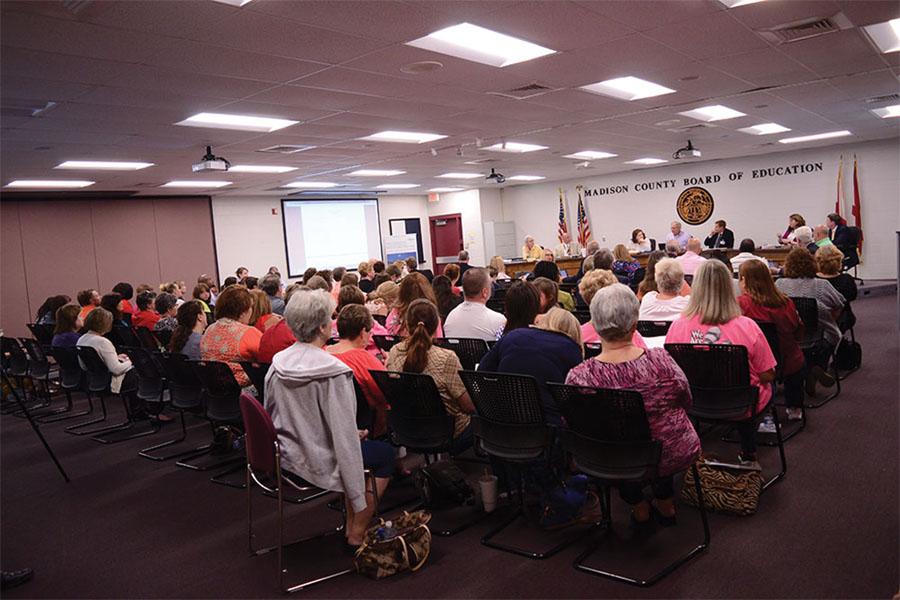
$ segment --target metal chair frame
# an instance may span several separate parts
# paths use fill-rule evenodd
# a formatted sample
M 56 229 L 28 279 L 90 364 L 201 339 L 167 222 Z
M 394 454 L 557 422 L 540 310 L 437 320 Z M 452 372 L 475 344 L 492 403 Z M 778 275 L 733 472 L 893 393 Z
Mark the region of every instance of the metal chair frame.
M 90 394 L 86 394 L 88 406 L 86 410 L 74 412 L 74 405 L 71 394 L 75 391 L 83 391 L 84 381 L 84 374 L 78 363 L 77 353 L 74 347 L 51 347 L 51 353 L 57 365 L 59 387 L 66 397 L 67 407 L 54 414 L 47 414 L 35 420 L 41 423 L 52 423 L 88 415 L 92 413 L 94 408 Z
M 818 330 L 818 301 L 813 298 L 803 297 L 791 297 L 807 332 Z M 835 391 L 819 401 L 815 402 L 808 402 L 804 403 L 804 408 L 820 408 L 841 394 L 841 379 L 834 364 L 834 355 L 837 349 L 836 345 L 829 357 L 829 361 L 832 373 L 835 380 Z M 818 337 L 806 340 L 801 344 L 801 348 L 808 349 L 823 340 L 821 333 Z

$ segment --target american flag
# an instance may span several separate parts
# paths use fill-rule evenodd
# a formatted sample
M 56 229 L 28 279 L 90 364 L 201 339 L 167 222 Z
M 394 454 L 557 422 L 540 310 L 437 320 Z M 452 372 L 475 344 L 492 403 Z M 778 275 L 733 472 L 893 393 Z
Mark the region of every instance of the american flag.
M 591 239 L 591 232 L 590 225 L 588 221 L 588 217 L 584 205 L 581 188 L 580 185 L 577 189 L 578 195 L 577 217 L 578 235 L 578 241 L 584 248 Z
M 558 229 L 558 240 L 563 244 L 563 236 L 568 233 L 566 209 L 564 198 L 564 193 L 562 188 L 559 188 L 559 206 Z

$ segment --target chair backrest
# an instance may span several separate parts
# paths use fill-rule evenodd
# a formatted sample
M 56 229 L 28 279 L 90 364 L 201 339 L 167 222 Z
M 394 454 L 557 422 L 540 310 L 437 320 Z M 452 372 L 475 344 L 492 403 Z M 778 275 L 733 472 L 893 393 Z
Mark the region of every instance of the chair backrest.
M 760 328 L 764 335 L 776 360 L 776 372 L 780 373 L 782 366 L 782 355 L 780 349 L 780 344 L 777 327 L 774 323 L 760 320 L 754 320 Z
M 31 376 L 35 378 L 45 378 L 49 376 L 50 368 L 49 361 L 42 345 L 36 339 L 26 338 L 20 338 L 20 342 L 26 353 L 29 361 L 29 371 Z
M 372 316 L 375 322 L 382 326 L 386 326 L 387 315 L 373 314 Z
M 163 349 L 167 349 L 169 346 L 173 332 L 172 330 L 163 329 L 154 331 L 155 336 L 159 342 Z
M 3 336 L 0 348 L 2 352 L 2 363 L 3 369 L 7 371 L 9 375 L 13 376 L 22 377 L 28 374 L 29 363 L 27 355 L 21 346 L 18 340 L 14 338 Z
M 584 349 L 585 359 L 593 358 L 599 355 L 602 351 L 602 346 L 601 342 L 588 342 L 584 344 Z
M 580 324 L 584 324 L 590 321 L 591 317 L 589 309 L 576 309 L 573 314 L 574 314 Z
M 141 347 L 141 343 L 131 327 L 127 327 L 119 325 L 113 325 L 113 328 L 105 335 L 114 345 L 117 351 L 124 353 L 125 349 L 131 347 Z
M 159 401 L 163 390 L 165 386 L 165 381 L 159 365 L 148 350 L 143 348 L 127 348 L 126 353 L 131 361 L 138 375 L 138 383 L 137 396 L 144 400 Z
M 81 367 L 86 372 L 88 390 L 92 392 L 101 392 L 108 389 L 111 379 L 111 375 L 106 366 L 94 348 L 87 346 L 78 346 L 76 350 Z
M 176 353 L 162 353 L 157 357 L 159 364 L 166 379 L 170 395 L 170 400 L 173 407 L 183 410 L 197 408 L 202 404 L 203 387 L 199 378 L 185 355 Z
M 206 406 L 207 417 L 212 421 L 229 422 L 240 421 L 240 411 L 239 400 L 242 390 L 235 378 L 230 366 L 225 362 L 199 360 L 201 361 L 189 361 L 202 384 Z
M 646 267 L 640 267 L 636 269 L 632 275 L 630 285 L 631 289 L 636 292 L 638 288 L 641 281 L 645 278 L 646 274 Z
M 353 383 L 356 400 L 356 422 L 358 430 L 367 430 L 372 433 L 374 425 L 374 412 L 368 402 L 363 391 L 355 377 L 353 377 Z
M 54 335 L 55 325 L 45 324 L 28 323 L 27 326 L 39 343 L 48 346 L 52 343 L 52 339 Z
M 739 345 L 719 344 L 665 344 L 666 349 L 685 374 L 691 387 L 693 403 L 689 414 L 701 418 L 727 420 L 741 419 L 749 413 L 755 415 L 759 388 L 750 385 L 749 362 L 747 348 Z
M 145 327 L 137 327 L 133 329 L 134 333 L 140 344 L 140 347 L 150 351 L 159 351 L 161 346 L 159 342 L 152 331 Z
M 277 434 L 273 422 L 261 403 L 247 393 L 241 393 L 239 400 L 240 411 L 244 425 L 245 438 L 244 439 L 248 466 L 253 473 L 273 478 L 276 474 L 276 450 Z
M 393 346 L 404 340 L 404 336 L 388 335 L 374 335 L 373 340 L 377 348 L 385 352 L 389 352 Z
M 270 363 L 264 363 L 245 361 L 240 361 L 240 365 L 257 391 L 257 395 L 260 400 L 264 400 L 265 396 L 264 384 L 266 376 L 270 367 Z
M 811 346 L 823 337 L 823 332 L 819 330 L 819 322 L 818 302 L 815 298 L 805 297 L 791 297 L 801 321 L 804 326 L 804 338 L 800 345 L 806 347 Z
M 508 460 L 532 460 L 541 456 L 550 444 L 551 432 L 544 419 L 542 401 L 537 381 L 533 376 L 479 371 L 460 371 L 460 375 L 476 408 L 477 415 L 473 417 L 474 432 L 483 450 L 493 456 Z
M 644 337 L 657 337 L 664 336 L 667 334 L 672 322 L 670 321 L 645 321 L 639 320 L 637 324 L 637 330 L 640 335 Z
M 84 376 L 83 372 L 78 362 L 78 357 L 76 349 L 73 345 L 69 347 L 52 347 L 51 352 L 57 364 L 59 371 L 59 382 L 62 388 L 69 390 L 76 389 L 80 386 Z
M 488 351 L 487 343 L 483 339 L 469 338 L 436 338 L 433 343 L 440 347 L 451 350 L 456 354 L 460 361 L 462 368 L 468 370 L 474 370 L 477 365 Z
M 430 375 L 424 374 L 374 370 L 370 372 L 390 407 L 387 416 L 395 443 L 416 450 L 430 453 L 447 451 L 451 444 L 454 431 L 454 418 L 446 412 L 442 398 L 434 381 Z
M 693 280 L 693 275 L 691 274 L 685 274 L 684 276 L 684 280 L 689 284 L 687 285 L 691 285 Z
M 661 443 L 652 439 L 642 397 L 638 392 L 630 390 L 605 389 L 550 383 L 548 385 L 565 421 L 562 437 L 564 446 L 572 454 L 579 469 L 595 477 L 614 480 L 646 480 L 655 476 L 661 455 Z

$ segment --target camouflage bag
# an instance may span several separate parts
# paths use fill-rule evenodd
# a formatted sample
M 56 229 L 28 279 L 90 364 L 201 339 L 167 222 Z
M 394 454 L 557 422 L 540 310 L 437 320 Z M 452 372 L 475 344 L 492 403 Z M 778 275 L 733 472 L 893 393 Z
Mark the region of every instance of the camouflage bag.
M 357 571 L 373 579 L 381 579 L 408 570 L 414 572 L 424 565 L 430 552 L 431 540 L 431 533 L 427 525 L 431 517 L 430 513 L 420 510 L 412 513 L 406 512 L 392 521 L 393 537 L 379 540 L 379 532 L 384 530 L 386 523 L 384 519 L 380 519 L 378 524 L 368 529 L 364 541 L 354 556 L 354 565 Z

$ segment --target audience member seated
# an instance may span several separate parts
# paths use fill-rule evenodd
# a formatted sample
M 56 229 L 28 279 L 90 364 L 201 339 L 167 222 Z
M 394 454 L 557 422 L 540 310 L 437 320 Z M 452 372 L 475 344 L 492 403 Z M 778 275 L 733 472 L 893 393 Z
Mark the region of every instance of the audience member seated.
M 322 290 L 302 289 L 292 296 L 285 310 L 285 319 L 298 342 L 275 356 L 265 382 L 265 407 L 272 417 L 279 440 L 283 467 L 320 488 L 345 493 L 347 525 L 345 535 L 350 546 L 360 546 L 375 509 L 374 491 L 380 497 L 386 489 L 394 469 L 394 451 L 387 443 L 363 440 L 367 432 L 357 430 L 355 421 L 356 399 L 352 381 L 352 369 L 322 349 L 330 335 L 331 318 L 335 305 L 329 293 Z M 376 490 L 367 490 L 363 468 L 371 468 L 376 478 Z
M 495 256 L 490 259 L 489 266 L 497 270 L 496 280 L 501 281 L 510 279 L 510 276 L 506 273 L 505 264 L 504 260 L 502 256 Z
M 320 289 L 329 293 L 330 294 L 332 290 L 332 285 L 324 278 L 317 274 L 308 279 L 305 285 L 310 289 Z
M 131 316 L 134 312 L 134 308 L 130 301 L 134 295 L 134 290 L 132 286 L 125 282 L 119 282 L 112 289 L 112 293 L 118 293 L 121 297 L 120 304 L 118 308 L 123 316 L 123 320 L 130 323 Z
M 86 318 L 90 311 L 99 306 L 101 301 L 101 296 L 97 290 L 93 289 L 80 291 L 77 295 L 77 301 L 81 308 L 79 315 L 82 320 Z
M 433 338 L 438 336 L 439 320 L 437 309 L 431 299 L 419 298 L 409 303 L 404 322 L 414 324 L 407 339 L 392 347 L 385 364 L 387 371 L 396 371 L 427 374 L 433 378 L 448 414 L 454 416 L 454 452 L 461 452 L 472 444 L 473 439 L 470 416 L 476 410 L 458 373 L 462 368 L 459 358 L 453 351 L 435 346 L 432 342 Z M 422 277 L 415 274 L 411 277 Z
M 851 308 L 851 303 L 857 299 L 858 289 L 854 278 L 849 274 L 842 271 L 844 256 L 840 249 L 835 245 L 829 245 L 821 248 L 815 254 L 817 269 L 817 277 L 828 281 L 844 298 L 846 302 L 844 309 L 837 319 L 837 324 L 842 332 L 854 326 L 856 319 Z
M 460 270 L 460 278 L 462 278 L 467 271 L 472 268 L 469 264 L 469 253 L 465 250 L 461 250 L 458 254 L 457 264 Z
M 554 252 L 555 256 L 562 258 L 567 257 L 581 256 L 582 252 L 582 247 L 577 241 L 573 241 L 570 234 L 567 232 L 563 232 L 560 243 L 556 248 Z
M 673 240 L 668 240 L 665 245 L 665 255 L 671 258 L 676 258 L 682 254 L 683 249 L 678 242 Z
M 672 241 L 676 242 L 681 252 L 684 251 L 691 237 L 688 233 L 683 231 L 681 223 L 677 221 L 673 221 L 670 225 L 670 233 L 667 234 L 665 240 L 667 242 Z
M 701 245 L 699 240 L 695 238 L 691 238 L 688 243 L 685 252 L 675 259 L 680 262 L 685 275 L 689 275 L 693 276 L 700 265 L 708 260 L 700 255 L 701 249 Z
M 743 315 L 733 292 L 731 271 L 721 262 L 713 260 L 701 264 L 694 277 L 689 305 L 681 317 L 672 324 L 666 337 L 666 343 L 721 344 L 741 345 L 747 348 L 750 376 L 750 384 L 758 388 L 757 414 L 765 409 L 772 396 L 772 388 L 769 384 L 774 380 L 776 361 L 765 336 L 755 321 Z M 737 424 L 736 428 L 741 438 L 740 462 L 756 466 L 756 425 L 748 421 Z
M 684 274 L 680 264 L 676 259 L 665 258 L 655 263 L 655 282 L 657 287 L 657 291 L 650 291 L 644 294 L 640 304 L 639 319 L 650 321 L 675 321 L 687 307 L 691 296 L 680 295 L 684 283 Z
M 717 220 L 709 236 L 704 239 L 704 246 L 711 249 L 720 248 L 734 248 L 734 235 L 732 231 L 726 227 L 726 222 L 723 220 Z
M 302 284 L 308 285 L 309 280 L 317 274 L 317 269 L 314 267 L 310 267 L 304 270 L 302 280 Z M 383 262 L 382 264 L 382 272 L 383 270 Z
M 177 297 L 172 293 L 162 292 L 155 298 L 154 307 L 160 318 L 154 326 L 153 331 L 173 331 L 177 326 L 177 307 L 179 306 Z
M 795 233 L 798 228 L 806 225 L 805 219 L 800 214 L 794 213 L 789 216 L 789 223 L 784 233 L 778 235 L 778 242 L 782 245 L 788 246 L 793 244 L 795 239 Z
M 339 266 L 331 271 L 332 281 L 332 287 L 331 294 L 333 299 L 337 302 L 337 297 L 341 287 L 343 277 L 347 272 L 346 268 L 342 266 Z
M 270 301 L 270 297 L 263 289 L 255 289 L 250 292 L 252 299 L 252 312 L 248 323 L 263 333 L 274 326 L 281 320 L 281 316 L 274 313 Z M 280 297 L 278 300 L 283 302 Z
M 457 286 L 460 279 L 460 270 L 458 265 L 454 264 L 448 264 L 444 269 L 442 274 L 448 278 L 451 282 L 451 291 L 455 294 L 461 297 L 461 288 Z
M 741 265 L 747 261 L 753 260 L 760 261 L 768 267 L 768 261 L 762 257 L 752 254 L 755 249 L 755 244 L 753 240 L 749 238 L 746 238 L 741 241 L 739 248 L 739 253 L 731 258 L 730 260 L 732 268 L 735 273 L 739 272 Z
M 359 384 L 368 404 L 374 412 L 374 425 L 371 433 L 373 437 L 379 437 L 385 434 L 387 429 L 386 411 L 388 407 L 385 398 L 370 372 L 384 370 L 383 364 L 368 351 L 367 347 L 372 344 L 371 338 L 376 324 L 366 308 L 360 304 L 348 304 L 339 311 L 337 319 L 337 329 L 340 341 L 336 344 L 325 346 L 325 350 L 339 359 L 352 369 L 355 380 Z
M 545 261 L 554 262 L 556 257 L 555 256 L 554 252 L 550 249 L 544 249 L 544 251 L 541 260 Z
M 143 327 L 152 331 L 161 317 L 155 310 L 155 301 L 156 297 L 154 293 L 149 291 L 143 291 L 136 297 L 137 310 L 132 317 L 132 326 L 136 328 Z
M 612 271 L 614 275 L 624 278 L 627 285 L 632 285 L 635 273 L 640 267 L 640 263 L 634 259 L 623 244 L 617 244 L 613 249 L 613 255 L 615 259 L 612 265 Z
M 176 317 L 177 323 L 169 343 L 169 352 L 182 354 L 192 360 L 201 360 L 201 354 L 200 348 L 202 336 L 207 327 L 207 314 L 199 300 L 189 300 L 178 307 Z
M 395 283 L 388 280 L 378 285 L 374 292 L 370 293 L 366 306 L 372 315 L 387 316 L 397 300 L 399 293 L 399 286 Z
M 284 309 L 283 291 L 282 290 L 281 279 L 279 275 L 270 273 L 265 276 L 259 281 L 259 289 L 267 295 L 271 308 L 271 312 L 279 316 L 283 315 Z
M 596 292 L 591 304 L 591 322 L 602 344 L 602 353 L 571 369 L 566 379 L 567 384 L 601 388 L 632 390 L 641 393 L 652 439 L 660 442 L 662 446 L 657 478 L 650 483 L 655 501 L 653 507 L 646 500 L 643 491 L 643 484 L 627 483 L 620 485 L 620 495 L 632 508 L 632 520 L 638 524 L 649 522 L 653 508 L 658 514 L 661 524 L 673 524 L 675 515 L 673 474 L 687 469 L 700 452 L 700 440 L 686 412 L 691 405 L 690 387 L 685 375 L 664 349 L 644 349 L 633 344 L 638 318 L 638 304 L 635 296 L 629 288 L 617 283 Z
M 359 279 L 358 274 L 350 272 L 346 272 L 341 279 L 340 284 L 342 289 L 346 286 L 359 288 Z
M 320 270 L 315 274 L 324 280 L 327 286 L 327 290 L 331 294 L 334 290 L 335 286 L 333 276 L 333 271 L 328 269 Z M 311 283 L 307 283 L 311 288 L 315 289 Z
M 177 281 L 160 284 L 159 290 L 160 294 L 167 293 L 173 295 L 176 299 L 176 307 L 181 305 L 184 302 L 183 297 L 183 292 Z
M 249 325 L 253 309 L 253 299 L 250 291 L 240 286 L 233 286 L 222 292 L 216 305 L 216 321 L 208 327 L 202 337 L 200 346 L 202 359 L 228 363 L 241 387 L 248 387 L 252 383 L 238 362 L 243 361 L 257 361 L 261 335 L 258 329 Z
M 198 283 L 194 288 L 192 294 L 193 299 L 198 300 L 206 313 L 213 313 L 209 306 L 209 302 L 211 296 L 209 288 L 206 284 Z
M 39 308 L 36 316 L 35 323 L 41 325 L 54 325 L 55 321 L 57 310 L 70 302 L 71 298 L 65 295 L 56 295 L 47 298 Z
M 503 332 L 504 336 L 513 330 L 533 325 L 540 311 L 541 303 L 541 297 L 538 288 L 531 282 L 515 280 L 506 292 L 504 305 L 506 322 Z
M 80 337 L 79 332 L 84 325 L 78 306 L 72 304 L 68 304 L 59 308 L 56 313 L 56 317 L 54 333 L 51 343 L 51 347 L 75 347 Z
M 829 229 L 824 225 L 817 225 L 813 231 L 813 240 L 817 249 L 828 245 L 832 245 L 833 243 L 829 237 Z
M 816 262 L 812 255 L 801 248 L 791 250 L 786 259 L 782 276 L 775 283 L 778 289 L 790 298 L 802 297 L 816 299 L 818 314 L 818 327 L 816 331 L 805 331 L 802 345 L 809 369 L 806 381 L 806 392 L 810 395 L 816 395 L 816 382 L 827 387 L 833 386 L 835 382 L 833 377 L 827 373 L 830 357 L 841 337 L 841 333 L 836 321 L 844 307 L 845 299 L 829 282 L 816 277 Z
M 408 273 L 412 273 L 417 272 L 421 274 L 431 283 L 434 278 L 433 272 L 429 269 L 420 269 L 417 257 L 408 257 L 405 261 Z M 468 252 L 465 260 L 468 261 Z
M 127 356 L 123 354 L 117 354 L 115 347 L 111 341 L 105 337 L 111 330 L 113 326 L 113 316 L 111 312 L 102 307 L 98 307 L 89 314 L 85 322 L 86 333 L 79 338 L 76 344 L 79 347 L 89 347 L 94 349 L 106 366 L 112 377 L 110 387 L 111 393 L 119 393 L 126 375 L 132 368 L 132 364 Z
M 593 257 L 596 252 L 600 249 L 599 243 L 595 240 L 590 240 L 582 251 L 582 253 L 585 258 L 576 274 L 567 277 L 562 280 L 566 283 L 578 283 L 587 271 L 594 268 Z
M 359 288 L 355 286 L 350 285 L 341 287 L 338 299 L 338 303 L 335 314 L 339 315 L 347 305 L 357 305 L 365 307 L 366 301 L 365 296 Z M 382 353 L 375 344 L 371 336 L 378 335 L 388 335 L 387 329 L 373 320 L 373 325 L 369 328 L 370 334 L 368 337 L 368 342 L 364 349 L 375 358 L 382 359 Z M 332 324 L 332 338 L 339 338 L 339 331 L 336 317 Z M 370 314 L 367 308 L 366 314 Z
M 455 308 L 449 313 L 444 322 L 444 333 L 446 337 L 469 338 L 474 338 L 486 340 L 496 340 L 501 336 L 507 320 L 502 314 L 487 308 L 486 304 L 491 295 L 491 281 L 486 269 L 476 268 L 470 268 L 463 276 L 463 284 L 464 302 Z
M 125 346 L 126 338 L 123 337 L 122 329 L 129 330 L 131 326 L 124 318 L 123 314 L 120 309 L 122 302 L 121 294 L 115 293 L 111 293 L 102 296 L 100 307 L 108 311 L 112 316 L 112 324 L 110 330 L 106 333 L 106 337 L 117 347 Z
M 265 363 L 271 363 L 274 355 L 295 343 L 296 339 L 285 319 L 281 319 L 276 325 L 270 328 L 260 337 L 259 350 L 257 357 L 258 362 Z M 285 299 L 286 306 L 294 293 L 301 289 L 322 289 L 297 284 L 293 284 L 286 289 L 284 301 Z
M 374 277 L 374 273 L 371 269 L 370 265 L 368 261 L 364 261 L 359 263 L 357 270 L 360 279 L 359 280 L 358 285 L 363 292 L 367 294 L 372 292 L 375 288 L 372 279 Z
M 803 327 L 793 301 L 777 288 L 766 264 L 759 261 L 750 260 L 743 263 L 739 271 L 742 294 L 737 298 L 743 315 L 758 321 L 775 324 L 778 334 L 778 345 L 781 358 L 781 367 L 783 378 L 785 400 L 788 420 L 802 419 L 803 387 L 805 375 L 804 357 L 798 342 L 802 338 Z
M 573 315 L 555 306 L 546 314 L 538 327 L 531 325 L 517 328 L 505 334 L 480 362 L 477 370 L 482 371 L 528 375 L 536 378 L 541 394 L 545 420 L 551 425 L 561 425 L 561 416 L 546 383 L 551 382 L 561 383 L 565 381 L 568 371 L 583 360 L 583 352 L 580 340 L 580 332 L 577 321 Z M 515 295 L 515 301 L 523 304 L 513 310 L 536 316 L 534 296 L 528 293 Z
M 403 275 L 401 268 L 394 264 L 385 267 L 385 274 L 389 277 L 390 281 L 392 281 L 396 283 L 399 282 Z
M 524 242 L 524 246 L 522 248 L 522 260 L 527 261 L 534 261 L 541 260 L 543 253 L 543 248 L 535 243 L 534 237 L 530 235 L 526 235 Z
M 630 242 L 627 246 L 627 249 L 630 254 L 636 254 L 653 251 L 650 240 L 646 238 L 644 231 L 638 228 L 633 230 L 631 235 Z
M 593 259 L 592 263 L 594 269 L 598 269 L 611 271 L 613 262 L 616 260 L 612 253 L 608 248 L 599 248 L 593 255 Z
M 209 291 L 210 298 L 207 302 L 211 309 L 214 310 L 214 306 L 216 302 L 219 292 L 216 280 L 212 277 L 206 274 L 202 274 L 198 277 L 197 282 L 206 285 Z M 184 287 L 184 282 L 181 282 L 181 286 Z
M 259 278 L 252 276 L 247 276 L 240 282 L 248 291 L 258 289 Z M 212 300 L 212 292 L 210 289 L 210 297 L 209 304 L 215 304 Z
M 579 292 L 589 307 L 593 305 L 593 299 L 598 291 L 619 282 L 610 270 L 595 269 L 586 275 L 579 285 Z M 581 333 L 582 343 L 592 343 L 599 342 L 600 338 L 593 324 L 590 321 L 581 325 Z M 633 342 L 637 347 L 646 348 L 646 344 L 641 335 L 635 329 Z
M 575 311 L 575 304 L 574 299 L 570 293 L 559 288 L 560 279 L 559 270 L 557 263 L 545 260 L 537 262 L 534 268 L 535 284 L 546 299 L 542 303 L 542 314 L 557 304 L 566 310 L 571 311 Z M 552 291 L 546 281 L 553 283 L 553 289 Z
M 230 277 L 226 277 L 223 283 L 223 289 L 238 284 L 238 279 L 234 276 L 228 276 Z
M 235 274 L 237 279 L 239 283 L 246 278 L 249 274 L 249 269 L 245 267 L 241 266 L 235 270 Z
M 813 240 L 813 233 L 811 228 L 807 226 L 800 226 L 794 232 L 794 239 L 792 244 L 802 248 L 806 248 L 809 252 L 814 254 L 818 248 L 818 247 Z
M 398 296 L 396 302 L 387 317 L 385 327 L 390 335 L 409 336 L 410 328 L 406 319 L 409 308 L 414 301 L 420 299 L 425 299 L 436 306 L 436 299 L 431 286 L 421 274 L 413 273 L 402 280 L 399 286 Z M 435 331 L 437 337 L 445 337 L 439 320 Z M 415 328 L 415 322 L 411 328 Z

